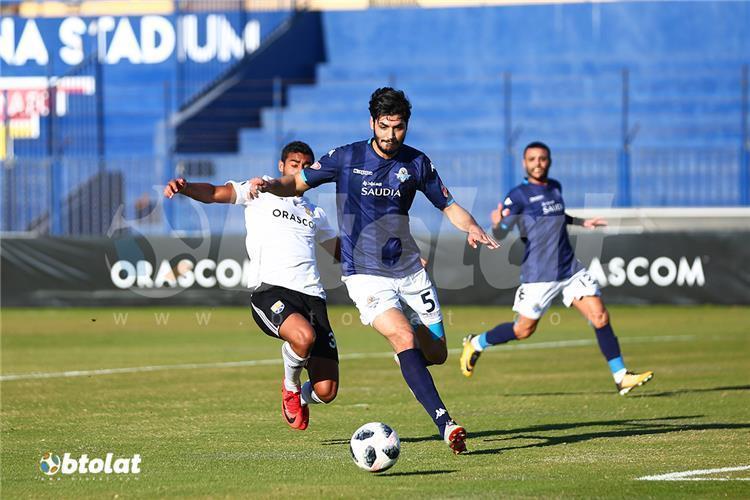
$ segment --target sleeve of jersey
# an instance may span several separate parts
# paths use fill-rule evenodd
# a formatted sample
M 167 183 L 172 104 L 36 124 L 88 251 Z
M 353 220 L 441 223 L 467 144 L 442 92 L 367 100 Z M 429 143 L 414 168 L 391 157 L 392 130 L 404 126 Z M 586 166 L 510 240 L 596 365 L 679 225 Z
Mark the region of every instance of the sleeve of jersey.
M 322 242 L 330 240 L 336 238 L 338 235 L 337 231 L 333 229 L 324 210 L 319 208 L 320 218 L 318 222 L 318 225 L 315 236 L 317 242 Z
M 523 206 L 520 199 L 516 198 L 515 201 L 511 193 L 509 193 L 504 200 L 501 212 L 503 217 L 499 225 L 493 229 L 493 236 L 499 239 L 503 238 L 516 226 L 523 211 Z
M 428 199 L 437 209 L 442 210 L 454 203 L 455 201 L 447 188 L 443 183 L 437 171 L 431 161 L 425 157 L 422 166 L 424 170 L 423 179 L 423 183 L 420 189 Z
M 241 205 L 245 205 L 251 201 L 248 195 L 249 189 L 249 181 L 245 181 L 240 183 L 231 180 L 227 181 L 225 185 L 230 185 L 234 189 L 235 195 L 235 199 L 234 204 Z
M 312 188 L 328 182 L 335 182 L 338 176 L 339 170 L 339 159 L 340 153 L 334 149 L 316 162 L 301 171 L 301 175 L 306 184 Z

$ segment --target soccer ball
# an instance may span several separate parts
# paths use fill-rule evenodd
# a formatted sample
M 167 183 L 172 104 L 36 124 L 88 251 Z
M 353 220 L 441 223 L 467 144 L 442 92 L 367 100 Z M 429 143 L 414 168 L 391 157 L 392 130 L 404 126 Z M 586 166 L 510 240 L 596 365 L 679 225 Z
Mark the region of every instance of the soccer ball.
M 383 423 L 377 422 L 370 422 L 362 426 L 355 431 L 350 441 L 350 452 L 356 465 L 369 472 L 382 472 L 393 466 L 398 459 L 400 452 L 400 440 L 395 430 Z
M 45 475 L 51 476 L 57 473 L 59 469 L 60 465 L 60 459 L 58 455 L 53 454 L 47 451 L 40 460 L 40 469 Z

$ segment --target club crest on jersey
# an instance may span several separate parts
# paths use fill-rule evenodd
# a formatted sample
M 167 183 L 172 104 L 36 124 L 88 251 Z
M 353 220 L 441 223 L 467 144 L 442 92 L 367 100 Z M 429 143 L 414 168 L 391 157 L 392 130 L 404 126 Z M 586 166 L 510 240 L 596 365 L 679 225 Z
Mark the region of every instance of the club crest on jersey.
M 280 300 L 276 302 L 271 306 L 271 311 L 275 314 L 280 314 L 285 308 L 285 304 Z
M 309 166 L 308 168 L 309 168 L 313 170 L 319 170 L 321 169 L 321 165 L 320 163 L 316 161 L 316 162 Z
M 395 174 L 398 180 L 402 183 L 408 180 L 411 176 L 405 167 L 401 167 L 398 172 Z
M 304 208 L 305 212 L 309 217 L 313 217 L 313 212 L 306 206 L 302 207 Z

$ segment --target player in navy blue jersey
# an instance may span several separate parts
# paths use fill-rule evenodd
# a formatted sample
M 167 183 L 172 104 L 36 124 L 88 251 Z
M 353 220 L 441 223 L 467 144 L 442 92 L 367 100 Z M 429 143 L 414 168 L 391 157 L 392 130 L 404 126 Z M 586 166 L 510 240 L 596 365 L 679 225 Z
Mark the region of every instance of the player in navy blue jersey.
M 436 208 L 442 211 L 457 228 L 467 233 L 467 242 L 475 249 L 480 243 L 496 249 L 498 245 L 452 197 L 429 158 L 423 153 L 404 144 L 411 112 L 411 105 L 403 92 L 382 87 L 373 93 L 369 105 L 373 138 L 333 149 L 299 174 L 268 181 L 259 178 L 251 181 L 259 190 L 282 196 L 295 195 L 328 182 L 336 183 L 338 217 L 341 245 L 342 275 L 349 294 L 359 310 L 362 323 L 371 325 L 388 340 L 397 356 L 403 377 L 416 398 L 432 418 L 444 440 L 456 454 L 465 451 L 466 430 L 452 420 L 436 389 L 425 359 L 426 346 L 419 348 L 413 328 L 404 314 L 402 302 L 414 311 L 433 337 L 430 342 L 438 344 L 444 356 L 435 362 L 444 362 L 447 352 L 441 311 L 436 291 L 420 261 L 419 250 L 409 230 L 409 211 L 417 191 L 421 191 Z
M 521 272 L 521 284 L 517 290 L 513 310 L 518 313 L 516 321 L 501 324 L 480 335 L 465 336 L 460 365 L 462 373 L 468 378 L 472 375 L 482 351 L 489 346 L 527 338 L 534 333 L 539 320 L 556 296 L 562 292 L 563 302 L 567 307 L 574 306 L 594 327 L 599 346 L 610 367 L 618 392 L 623 395 L 653 378 L 653 372 L 634 373 L 627 370 L 622 358 L 618 341 L 610 324 L 608 312 L 601 299 L 598 286 L 586 269 L 576 258 L 568 237 L 567 224 L 579 225 L 591 229 L 607 224 L 602 218 L 582 219 L 566 215 L 560 182 L 547 177 L 552 160 L 549 147 L 540 142 L 533 142 L 524 149 L 523 162 L 527 176 L 523 183 L 511 190 L 505 199 L 491 215 L 494 237 L 503 239 L 514 227 L 518 227 L 525 249 Z

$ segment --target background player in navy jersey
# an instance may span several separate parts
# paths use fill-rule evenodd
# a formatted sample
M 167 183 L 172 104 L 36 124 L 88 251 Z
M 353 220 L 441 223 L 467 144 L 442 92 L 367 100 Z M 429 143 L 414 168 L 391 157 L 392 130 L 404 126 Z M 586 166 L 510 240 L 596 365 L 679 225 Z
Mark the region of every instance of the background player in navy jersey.
M 269 193 L 258 196 L 249 197 L 250 184 L 246 181 L 241 183 L 230 181 L 220 187 L 206 183 L 190 183 L 179 177 L 168 182 L 163 192 L 169 199 L 178 193 L 205 203 L 227 203 L 244 205 L 247 235 L 246 244 L 251 267 L 250 280 L 252 316 L 262 331 L 270 336 L 284 341 L 281 351 L 284 368 L 284 378 L 282 384 L 282 417 L 293 429 L 306 430 L 309 420 L 308 404 L 329 403 L 336 397 L 338 386 L 338 353 L 335 338 L 328 319 L 324 292 L 315 260 L 315 240 L 335 256 L 337 248 L 337 235 L 328 222 L 324 211 L 304 198 L 296 197 L 280 198 Z M 296 141 L 285 145 L 278 166 L 281 175 L 293 175 L 314 161 L 313 151 L 306 143 Z M 310 379 L 301 385 L 301 371 L 306 368 Z M 266 238 L 271 232 L 277 236 L 272 239 Z
M 452 420 L 436 389 L 423 354 L 416 344 L 414 332 L 402 309 L 401 300 L 416 312 L 438 342 L 446 349 L 442 317 L 436 291 L 420 261 L 419 250 L 409 230 L 409 211 L 417 191 L 421 191 L 435 207 L 442 211 L 457 228 L 467 233 L 467 242 L 475 249 L 480 243 L 496 249 L 498 245 L 454 199 L 442 182 L 433 164 L 425 154 L 404 144 L 411 112 L 411 105 L 403 92 L 388 88 L 380 88 L 373 93 L 369 105 L 373 138 L 333 149 L 317 162 L 296 175 L 268 181 L 257 179 L 251 180 L 260 190 L 283 196 L 298 194 L 327 182 L 335 182 L 341 246 L 342 275 L 350 296 L 359 310 L 362 323 L 371 325 L 389 341 L 398 358 L 403 377 L 416 398 L 432 418 L 444 440 L 456 454 L 465 451 L 466 430 Z
M 502 240 L 513 227 L 518 227 L 526 247 L 521 270 L 521 284 L 517 290 L 513 310 L 519 314 L 516 321 L 501 324 L 478 336 L 470 335 L 464 338 L 464 346 L 460 362 L 461 371 L 467 378 L 471 376 L 482 351 L 489 346 L 527 338 L 534 333 L 539 320 L 556 296 L 561 293 L 566 307 L 574 306 L 594 327 L 600 349 L 608 363 L 618 390 L 621 396 L 653 378 L 653 372 L 633 373 L 626 369 L 620 350 L 618 341 L 611 327 L 608 312 L 601 299 L 598 286 L 583 265 L 576 259 L 568 238 L 567 225 L 572 224 L 592 229 L 607 223 L 599 217 L 585 220 L 566 215 L 560 182 L 547 177 L 552 160 L 549 147 L 540 142 L 533 142 L 524 149 L 523 162 L 527 176 L 523 183 L 511 190 L 505 199 L 491 215 L 494 236 Z

